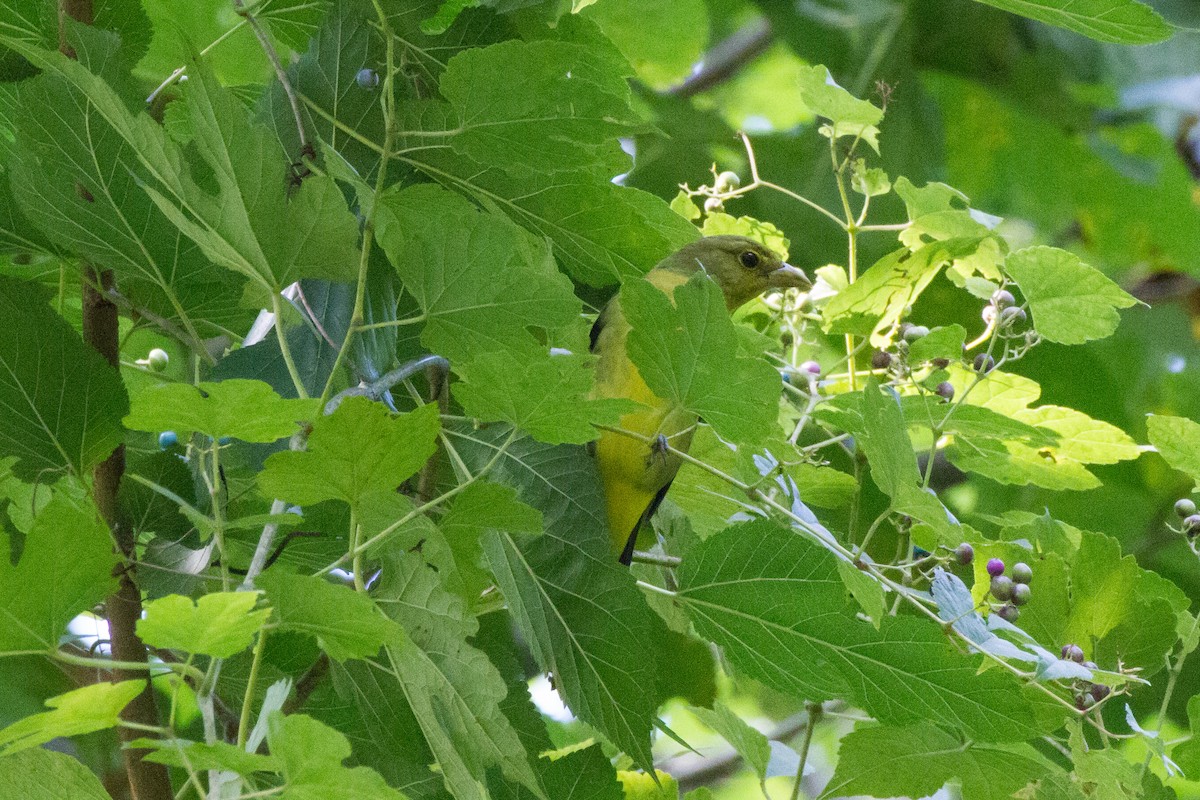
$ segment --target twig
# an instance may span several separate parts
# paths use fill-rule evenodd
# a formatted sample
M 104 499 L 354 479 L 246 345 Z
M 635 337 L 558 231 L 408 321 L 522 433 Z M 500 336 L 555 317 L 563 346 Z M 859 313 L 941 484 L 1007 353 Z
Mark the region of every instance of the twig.
M 243 0 L 233 0 L 235 12 L 244 19 L 253 31 L 274 71 L 289 102 L 297 129 L 301 153 L 312 153 L 307 137 L 298 99 L 276 51 L 260 21 L 246 8 Z
M 702 66 L 693 74 L 677 85 L 662 91 L 664 95 L 682 98 L 687 98 L 715 87 L 729 79 L 767 50 L 774 41 L 774 35 L 769 21 L 765 18 L 758 18 L 746 24 L 704 54 Z

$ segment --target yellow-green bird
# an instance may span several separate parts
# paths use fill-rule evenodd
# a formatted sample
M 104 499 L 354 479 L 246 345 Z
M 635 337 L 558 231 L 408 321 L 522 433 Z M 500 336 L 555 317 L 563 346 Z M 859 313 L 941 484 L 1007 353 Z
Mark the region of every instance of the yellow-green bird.
M 674 450 L 687 452 L 698 417 L 651 392 L 626 353 L 626 341 L 630 328 L 617 297 L 613 298 L 599 315 L 591 333 L 591 349 L 597 356 L 594 397 L 601 398 L 627 398 L 646 406 L 621 418 L 619 427 L 648 437 L 644 440 L 613 432 L 602 432 L 595 449 L 613 545 L 622 564 L 630 563 L 639 526 L 656 511 L 681 465 L 680 457 L 662 447 L 664 441 Z M 644 278 L 671 298 L 675 289 L 701 270 L 720 287 L 730 312 L 769 289 L 808 288 L 812 284 L 801 270 L 783 262 L 779 255 L 757 241 L 742 236 L 722 235 L 698 239 L 659 262 Z M 763 403 L 775 403 L 777 398 L 763 397 Z

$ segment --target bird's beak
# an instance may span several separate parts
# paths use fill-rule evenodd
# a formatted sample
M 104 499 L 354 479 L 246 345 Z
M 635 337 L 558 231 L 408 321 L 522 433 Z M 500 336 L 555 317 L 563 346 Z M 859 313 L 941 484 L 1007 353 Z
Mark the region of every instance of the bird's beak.
M 810 280 L 802 270 L 785 262 L 781 267 L 768 274 L 767 279 L 767 288 L 778 289 L 785 289 L 789 288 L 804 289 L 811 288 L 812 284 Z

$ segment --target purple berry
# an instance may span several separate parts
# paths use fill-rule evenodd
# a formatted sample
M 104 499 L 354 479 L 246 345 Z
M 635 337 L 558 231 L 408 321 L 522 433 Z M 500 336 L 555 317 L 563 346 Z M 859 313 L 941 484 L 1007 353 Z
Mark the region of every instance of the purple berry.
M 1013 597 L 1014 584 L 1011 579 L 1006 576 L 1000 575 L 992 578 L 990 585 L 990 592 L 997 600 L 1006 601 Z
M 1071 660 L 1082 665 L 1085 659 L 1082 649 L 1077 644 L 1067 644 L 1062 647 L 1061 652 L 1061 658 L 1065 660 Z
M 1196 504 L 1190 499 L 1186 498 L 1182 498 L 1177 501 L 1174 506 L 1175 513 L 1181 518 L 1185 518 L 1190 516 L 1196 514 L 1197 508 Z
M 953 399 L 955 392 L 954 386 L 949 382 L 941 382 L 935 387 L 934 392 L 948 402 Z
M 892 362 L 892 355 L 886 351 L 878 350 L 873 353 L 871 359 L 871 364 L 874 369 L 886 369 Z
M 1090 693 L 1076 694 L 1074 699 L 1076 708 L 1082 711 L 1086 711 L 1095 705 L 1095 701 Z
M 1019 609 L 1011 604 L 1005 604 L 997 609 L 996 612 L 1004 621 L 1011 623 L 1015 623 L 1019 617 Z
M 974 548 L 968 543 L 962 543 L 954 551 L 956 559 L 960 565 L 969 565 L 973 562 L 974 556 Z
M 1001 310 L 999 320 L 1001 326 L 1014 326 L 1025 322 L 1027 318 L 1026 312 L 1022 309 L 1018 307 L 1010 307 Z
M 976 372 L 985 374 L 991 371 L 995 368 L 995 359 L 990 355 L 986 353 L 980 353 L 974 358 L 973 367 Z
M 811 376 L 816 377 L 820 375 L 822 370 L 818 362 L 810 360 L 802 363 L 799 367 L 800 372 L 808 372 Z
M 992 558 L 987 562 L 986 569 L 989 575 L 993 577 L 999 576 L 1003 574 L 1005 570 L 1005 564 L 1000 558 Z
M 1030 584 L 1032 577 L 1032 570 L 1030 566 L 1023 562 L 1019 562 L 1012 566 L 1012 578 L 1016 584 Z
M 1188 537 L 1195 537 L 1200 531 L 1200 514 L 1191 514 L 1183 520 L 1183 528 Z
M 942 357 L 933 359 L 931 363 L 934 368 L 938 369 L 946 369 L 949 365 L 950 359 Z
M 1103 700 L 1111 693 L 1111 689 L 1106 685 L 1100 684 L 1093 684 L 1090 691 L 1092 697 L 1097 703 Z
M 355 78 L 356 82 L 361 88 L 368 89 L 377 87 L 381 81 L 379 75 L 375 70 L 368 68 L 363 68 L 357 72 Z
M 997 308 L 1002 309 L 1015 305 L 1015 298 L 1011 293 L 1005 290 L 998 290 L 991 296 L 991 303 Z
M 1022 606 L 1029 602 L 1031 598 L 1031 589 L 1027 584 L 1017 583 L 1011 587 L 1011 602 L 1015 605 Z M 1003 580 L 1003 577 L 994 579 L 995 580 Z

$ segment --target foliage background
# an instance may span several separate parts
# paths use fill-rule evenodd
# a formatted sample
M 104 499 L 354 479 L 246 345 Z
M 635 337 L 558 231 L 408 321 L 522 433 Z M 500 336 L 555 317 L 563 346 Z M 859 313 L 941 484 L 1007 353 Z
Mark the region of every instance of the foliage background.
M 590 158 L 590 175 L 622 175 L 618 182 L 670 200 L 681 184 L 710 182 L 710 165 L 749 175 L 736 130 L 751 132 L 762 174 L 832 209 L 840 203 L 828 169 L 827 144 L 800 95 L 797 78 L 804 64 L 823 64 L 852 95 L 887 101 L 878 166 L 915 182 L 944 181 L 967 193 L 973 207 L 1005 218 L 1002 229 L 1014 248 L 1047 243 L 1073 251 L 1149 304 L 1126 310 L 1114 336 L 1080 346 L 1040 345 L 1016 369 L 1042 386 L 1042 402 L 1076 408 L 1145 442 L 1147 413 L 1200 419 L 1200 352 L 1196 340 L 1200 310 L 1199 89 L 1200 39 L 1185 29 L 1158 43 L 1103 42 L 967 0 L 863 0 L 856 2 L 697 0 L 653 4 L 600 0 L 577 16 L 599 26 L 634 68 L 634 117 L 593 132 L 598 137 L 624 136 L 633 162 L 613 150 L 546 152 L 540 168 L 481 178 L 536 194 L 540 182 Z M 962 520 L 1021 509 L 1108 534 L 1143 567 L 1171 580 L 1190 598 L 1200 597 L 1200 564 L 1181 537 L 1166 528 L 1172 506 L 1193 484 L 1154 455 L 1093 468 L 1104 486 L 1075 493 L 1001 484 L 974 475 L 949 477 L 941 498 Z M 214 78 L 266 121 L 290 154 L 298 148 L 287 106 L 256 38 L 228 2 L 147 0 L 142 7 L 115 2 L 103 6 L 101 25 L 121 32 L 128 62 L 130 104 L 203 48 Z M 330 92 L 342 120 L 361 113 L 361 131 L 375 139 L 377 96 L 355 91 L 347 79 L 383 61 L 356 9 L 268 1 L 260 10 L 294 75 Z M 459 48 L 507 39 L 512 29 L 530 31 L 566 8 L 517 9 L 523 2 L 467 11 L 446 34 L 421 32 L 439 4 L 415 3 L 389 10 L 410 44 L 400 79 L 425 80 Z M 845 260 L 845 236 L 809 208 L 760 190 L 729 205 L 736 213 L 771 221 L 789 235 L 792 261 L 808 269 Z M 42 658 L 0 658 L 0 724 L 23 719 L 72 686 L 75 677 Z M 240 282 L 205 273 L 220 288 L 194 287 L 210 335 L 224 328 L 242 334 L 265 299 L 270 280 L 244 292 Z M 58 288 L 65 273 L 53 244 L 7 237 L 3 272 Z M 800 710 L 798 703 L 747 681 L 720 687 L 726 703 L 765 727 Z M 730 76 L 699 92 L 686 83 L 697 61 L 743 35 L 762 45 Z M 979 308 L 942 280 L 923 295 L 912 316 L 977 329 Z M 9 171 L 20 110 L 11 87 L 34 71 L 10 50 L 1 59 L 0 114 L 4 119 L 0 156 Z M 501 107 L 521 94 L 510 83 L 518 65 L 500 62 L 463 76 L 464 92 L 483 85 Z M 665 223 L 651 240 L 630 232 L 615 250 L 643 270 L 682 233 Z M 365 336 L 359 364 L 390 365 L 378 353 L 407 357 L 424 349 L 402 326 L 395 338 Z M 103 731 L 74 739 L 75 752 L 99 775 L 118 762 L 115 737 Z M 34 492 L 13 473 L 3 476 L 9 533 L 26 531 Z M 1182 671 L 1169 709 L 1168 741 L 1186 733 L 1186 702 L 1200 692 L 1200 668 Z M 232 356 L 216 366 L 212 378 L 255 375 L 283 389 L 290 383 L 279 359 L 249 364 Z M 127 329 L 122 352 L 127 363 L 154 346 L 167 346 L 175 369 L 190 363 L 182 347 L 145 328 Z M 418 236 L 388 240 L 386 213 L 377 232 L 392 261 L 418 265 L 436 256 Z M 314 124 L 364 178 L 374 178 L 370 150 L 319 121 Z M 0 33 L 17 36 L 32 16 L 37 29 L 49 13 L 40 4 L 4 0 Z M 830 775 L 843 723 L 832 723 L 818 732 L 812 758 L 823 777 Z M 1151 4 L 1180 28 L 1200 26 L 1200 12 L 1189 2 Z M 131 440 L 159 482 L 182 479 L 157 462 L 149 424 L 144 438 Z M 425 199 L 412 193 L 390 207 L 401 231 L 411 231 Z M 1153 720 L 1163 695 L 1159 685 L 1129 698 L 1138 720 Z M 272 666 L 312 656 L 312 646 L 282 634 Z M 895 246 L 890 237 L 863 238 L 860 264 L 871 264 Z M 756 797 L 756 782 L 744 769 L 716 797 Z M 599 306 L 614 275 L 573 287 L 587 304 Z M 675 705 L 666 716 L 688 741 L 707 733 Z M 266 456 L 266 447 L 234 451 L 235 466 L 253 475 Z M 187 107 L 171 102 L 163 121 L 187 142 Z M 903 203 L 891 194 L 874 207 L 874 219 L 905 220 Z M 567 255 L 571 278 L 595 278 L 598 260 Z M 71 289 L 58 306 L 72 326 L 80 323 L 80 297 Z M 580 350 L 581 328 L 564 319 L 557 342 Z M 125 379 L 133 396 L 154 380 L 128 363 Z M 332 288 L 326 301 L 344 331 L 347 299 Z M 355 245 L 356 227 L 325 230 L 331 243 Z M 810 355 L 827 360 L 841 344 L 835 337 L 816 343 Z M 181 589 L 146 572 L 146 589 L 154 595 Z M 12 223 L 16 201 L 6 195 L 4 234 L 31 230 Z M 551 727 L 557 743 L 571 742 L 575 734 L 569 724 Z M 551 36 L 579 36 L 567 16 Z M 1172 780 L 1181 796 L 1200 796 L 1195 784 Z M 679 752 L 679 746 L 660 736 L 655 755 Z M 332 356 L 297 347 L 302 364 Z M 419 167 L 401 163 L 392 176 L 407 181 Z M 1124 754 L 1140 764 L 1140 743 L 1132 741 Z M 547 293 L 563 288 L 561 278 L 547 277 Z M 341 81 L 320 87 L 332 68 Z M 210 190 L 212 176 L 198 175 L 197 182 Z M 481 140 L 485 161 L 497 153 Z M 414 128 L 436 128 L 426 116 Z M 538 244 L 512 240 L 511 249 Z

